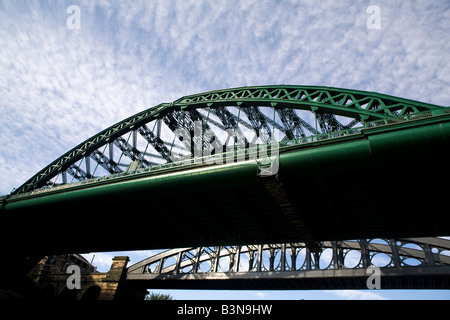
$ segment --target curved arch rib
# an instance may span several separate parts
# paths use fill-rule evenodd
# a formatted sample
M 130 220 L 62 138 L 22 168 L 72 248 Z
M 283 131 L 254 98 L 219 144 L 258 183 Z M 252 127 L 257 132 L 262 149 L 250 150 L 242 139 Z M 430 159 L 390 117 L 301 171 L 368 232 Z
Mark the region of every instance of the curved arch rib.
M 380 119 L 399 118 L 412 114 L 418 114 L 444 108 L 436 105 L 370 92 L 327 87 L 287 86 L 264 86 L 262 87 L 247 87 L 219 90 L 183 97 L 171 103 L 164 103 L 148 109 L 126 119 L 104 130 L 83 142 L 48 165 L 10 194 L 20 194 L 44 187 L 61 172 L 65 178 L 67 171 L 70 175 L 74 165 L 84 158 L 90 158 L 110 172 L 118 172 L 122 171 L 112 157 L 111 145 L 116 144 L 133 160 L 142 160 L 147 167 L 152 164 L 144 159 L 141 152 L 132 145 L 117 141 L 121 136 L 130 132 L 139 132 L 158 153 L 157 157 L 169 161 L 171 150 L 160 137 L 162 119 L 167 122 L 172 132 L 177 124 L 176 112 L 188 112 L 188 119 L 183 118 L 184 127 L 191 128 L 194 120 L 204 122 L 203 116 L 193 109 L 207 109 L 220 118 L 223 124 L 211 119 L 211 123 L 226 129 L 242 124 L 246 127 L 257 130 L 271 126 L 283 131 L 286 137 L 291 139 L 296 131 L 301 138 L 305 136 L 303 127 L 314 134 L 319 132 L 295 114 L 294 109 L 312 111 L 318 118 L 322 128 L 329 126 L 334 129 L 345 128 L 334 116 L 346 116 L 354 119 L 347 127 L 351 126 L 360 121 L 371 121 Z M 272 120 L 258 110 L 259 106 L 273 107 L 281 118 L 281 123 Z M 225 106 L 235 106 L 243 109 L 251 123 L 221 108 Z M 156 119 L 158 126 L 157 134 L 152 133 L 145 125 Z M 111 154 L 109 158 L 97 150 L 109 144 Z M 208 129 L 207 124 L 203 124 L 203 130 Z M 88 169 L 86 176 L 91 175 Z

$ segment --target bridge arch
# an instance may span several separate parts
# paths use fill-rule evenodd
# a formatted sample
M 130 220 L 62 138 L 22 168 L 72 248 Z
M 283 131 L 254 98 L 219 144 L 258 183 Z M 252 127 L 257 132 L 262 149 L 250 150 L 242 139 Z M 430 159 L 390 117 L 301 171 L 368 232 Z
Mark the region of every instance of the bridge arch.
M 132 116 L 104 130 L 83 142 L 54 161 L 12 192 L 13 195 L 67 184 L 71 182 L 81 182 L 100 178 L 104 176 L 123 174 L 142 168 L 160 167 L 178 157 L 195 157 L 213 153 L 220 149 L 227 151 L 227 146 L 239 144 L 264 143 L 261 132 L 265 130 L 267 139 L 278 133 L 279 141 L 309 141 L 308 137 L 327 138 L 333 132 L 343 135 L 356 132 L 357 128 L 375 121 L 392 122 L 443 112 L 444 108 L 436 105 L 370 92 L 329 87 L 276 85 L 276 86 L 247 87 L 218 90 L 183 97 L 171 103 L 163 103 Z M 176 131 L 180 129 L 190 132 L 193 140 L 197 129 L 200 133 L 201 141 L 195 141 L 190 145 L 176 137 Z
M 169 288 L 248 289 L 324 289 L 365 288 L 369 267 L 374 266 L 380 269 L 383 280 L 383 288 L 450 288 L 450 256 L 448 252 L 450 240 L 437 238 L 366 239 L 343 241 L 325 241 L 320 243 L 321 249 L 315 252 L 311 251 L 305 243 L 295 243 L 189 248 L 171 249 L 143 260 L 127 268 L 127 283 L 157 289 Z M 202 268 L 202 264 L 207 264 L 207 268 Z M 357 255 L 348 255 L 357 251 Z

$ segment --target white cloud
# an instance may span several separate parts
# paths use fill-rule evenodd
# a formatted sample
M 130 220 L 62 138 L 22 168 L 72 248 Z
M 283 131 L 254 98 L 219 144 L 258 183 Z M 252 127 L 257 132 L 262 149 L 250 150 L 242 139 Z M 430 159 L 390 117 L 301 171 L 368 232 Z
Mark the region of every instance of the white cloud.
M 130 260 L 127 265 L 128 267 L 145 259 L 157 254 L 163 250 L 139 250 L 137 251 L 133 251 L 111 252 L 99 252 L 82 254 L 85 259 L 90 262 L 96 267 L 98 272 L 108 272 L 110 269 L 112 263 L 112 259 L 116 256 L 128 256 Z
M 252 293 L 255 297 L 256 295 L 257 297 L 262 299 L 267 297 L 268 295 L 268 293 L 262 292 L 256 292 Z
M 338 290 L 334 291 L 325 291 L 328 293 L 333 293 L 340 298 L 347 300 L 386 300 L 388 299 L 384 297 L 379 294 L 372 291 L 352 290 Z
M 189 1 L 185 0 L 139 1 L 79 1 L 82 23 L 80 30 L 68 30 L 66 26 L 67 13 L 64 2 L 23 0 L 2 2 L 0 6 L 0 125 L 2 140 L 0 155 L 8 166 L 1 166 L 0 194 L 8 193 L 63 153 L 103 129 L 141 110 L 163 102 L 170 102 L 184 95 L 215 89 L 247 85 L 280 84 L 323 85 L 374 91 L 450 106 L 448 88 L 450 81 L 450 43 L 448 34 L 450 5 L 442 1 L 395 3 L 380 0 L 382 30 L 368 30 L 366 26 L 366 4 L 362 2 L 349 3 L 344 1 L 280 1 L 275 4 L 271 1 Z
M 83 256 L 87 261 L 92 262 L 92 264 L 96 267 L 97 271 L 101 272 L 105 272 L 109 271 L 112 263 L 112 259 L 114 258 L 114 255 L 110 253 L 91 253 L 87 254 L 83 254 Z

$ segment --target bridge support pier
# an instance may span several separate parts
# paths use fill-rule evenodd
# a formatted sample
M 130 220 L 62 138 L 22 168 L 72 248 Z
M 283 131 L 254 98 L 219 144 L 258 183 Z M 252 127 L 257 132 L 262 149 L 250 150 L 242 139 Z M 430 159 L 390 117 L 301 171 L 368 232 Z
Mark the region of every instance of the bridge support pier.
M 146 289 L 134 288 L 127 285 L 125 280 L 126 276 L 127 269 L 127 265 L 129 261 L 129 257 L 125 256 L 115 256 L 113 260 L 111 268 L 106 277 L 102 280 L 103 286 L 101 293 L 98 300 L 144 300 L 147 293 L 148 293 Z
M 113 260 L 110 271 L 107 273 L 106 277 L 102 280 L 101 285 L 101 292 L 99 296 L 99 300 L 113 300 L 118 296 L 118 292 L 120 288 L 120 284 L 125 274 L 125 272 L 129 259 L 127 256 L 117 256 L 112 259 Z
M 126 285 L 125 277 L 126 278 L 127 265 L 129 261 L 129 256 L 117 256 L 112 259 L 112 263 L 111 267 L 109 271 L 99 284 L 98 284 L 101 290 L 97 300 L 144 300 L 147 290 L 141 290 L 136 288 L 132 288 Z
M 35 292 L 30 292 L 28 298 L 42 300 L 50 299 L 63 300 L 144 300 L 147 290 L 139 288 L 134 288 L 128 285 L 126 279 L 127 265 L 129 261 L 129 257 L 125 256 L 117 256 L 112 259 L 112 264 L 110 270 L 105 273 L 83 273 L 79 275 L 79 288 L 69 288 L 68 283 L 69 277 L 74 277 L 66 272 L 66 268 L 62 268 L 60 273 L 53 273 L 37 271 L 28 275 L 31 281 L 35 283 Z M 0 293 L 0 299 L 2 298 Z

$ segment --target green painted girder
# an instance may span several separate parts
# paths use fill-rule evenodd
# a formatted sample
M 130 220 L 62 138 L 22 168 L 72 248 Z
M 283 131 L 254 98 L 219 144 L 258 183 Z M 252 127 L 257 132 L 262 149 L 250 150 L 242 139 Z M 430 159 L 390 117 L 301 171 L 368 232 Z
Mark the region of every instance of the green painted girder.
M 247 87 L 219 90 L 183 97 L 171 103 L 164 103 L 138 113 L 104 130 L 83 142 L 54 161 L 44 168 L 18 188 L 10 194 L 18 194 L 38 189 L 44 186 L 50 180 L 84 157 L 88 156 L 93 152 L 132 130 L 136 130 L 143 125 L 157 119 L 174 110 L 181 110 L 194 108 L 212 108 L 226 105 L 243 107 L 254 106 L 267 106 L 275 108 L 289 108 L 307 110 L 322 114 L 331 114 L 345 116 L 364 121 L 383 119 L 399 118 L 409 114 L 416 114 L 445 109 L 441 106 L 370 92 L 327 87 L 305 86 L 292 86 L 279 85 L 275 86 L 269 86 Z
M 308 110 L 325 113 L 329 113 L 367 120 L 375 120 L 402 116 L 408 113 L 417 113 L 443 108 L 435 105 L 396 97 L 372 92 L 327 87 L 311 86 L 264 86 L 262 87 L 247 87 L 219 90 L 183 97 L 175 101 L 173 105 L 185 107 L 190 106 L 205 106 L 212 107 L 225 104 L 234 103 L 239 106 L 247 103 L 263 105 L 274 107 L 279 106 Z
M 92 184 L 81 184 L 34 194 L 13 196 L 3 200 L 2 215 L 8 230 L 24 244 L 23 250 L 37 252 L 84 252 L 171 248 L 190 246 L 231 245 L 267 242 L 300 242 L 305 240 L 296 227 L 296 220 L 302 221 L 316 241 L 371 238 L 424 237 L 446 235 L 450 233 L 450 217 L 447 191 L 445 185 L 449 178 L 450 113 L 438 116 L 400 122 L 389 125 L 363 129 L 362 133 L 280 148 L 280 169 L 278 174 L 283 187 L 295 210 L 292 215 L 287 215 L 269 195 L 263 178 L 257 175 L 258 163 L 250 161 L 153 174 L 150 172 L 99 181 Z M 6 243 L 13 238 L 5 233 L 0 235 L 0 240 Z M 55 242 L 54 232 L 60 232 L 61 242 Z

